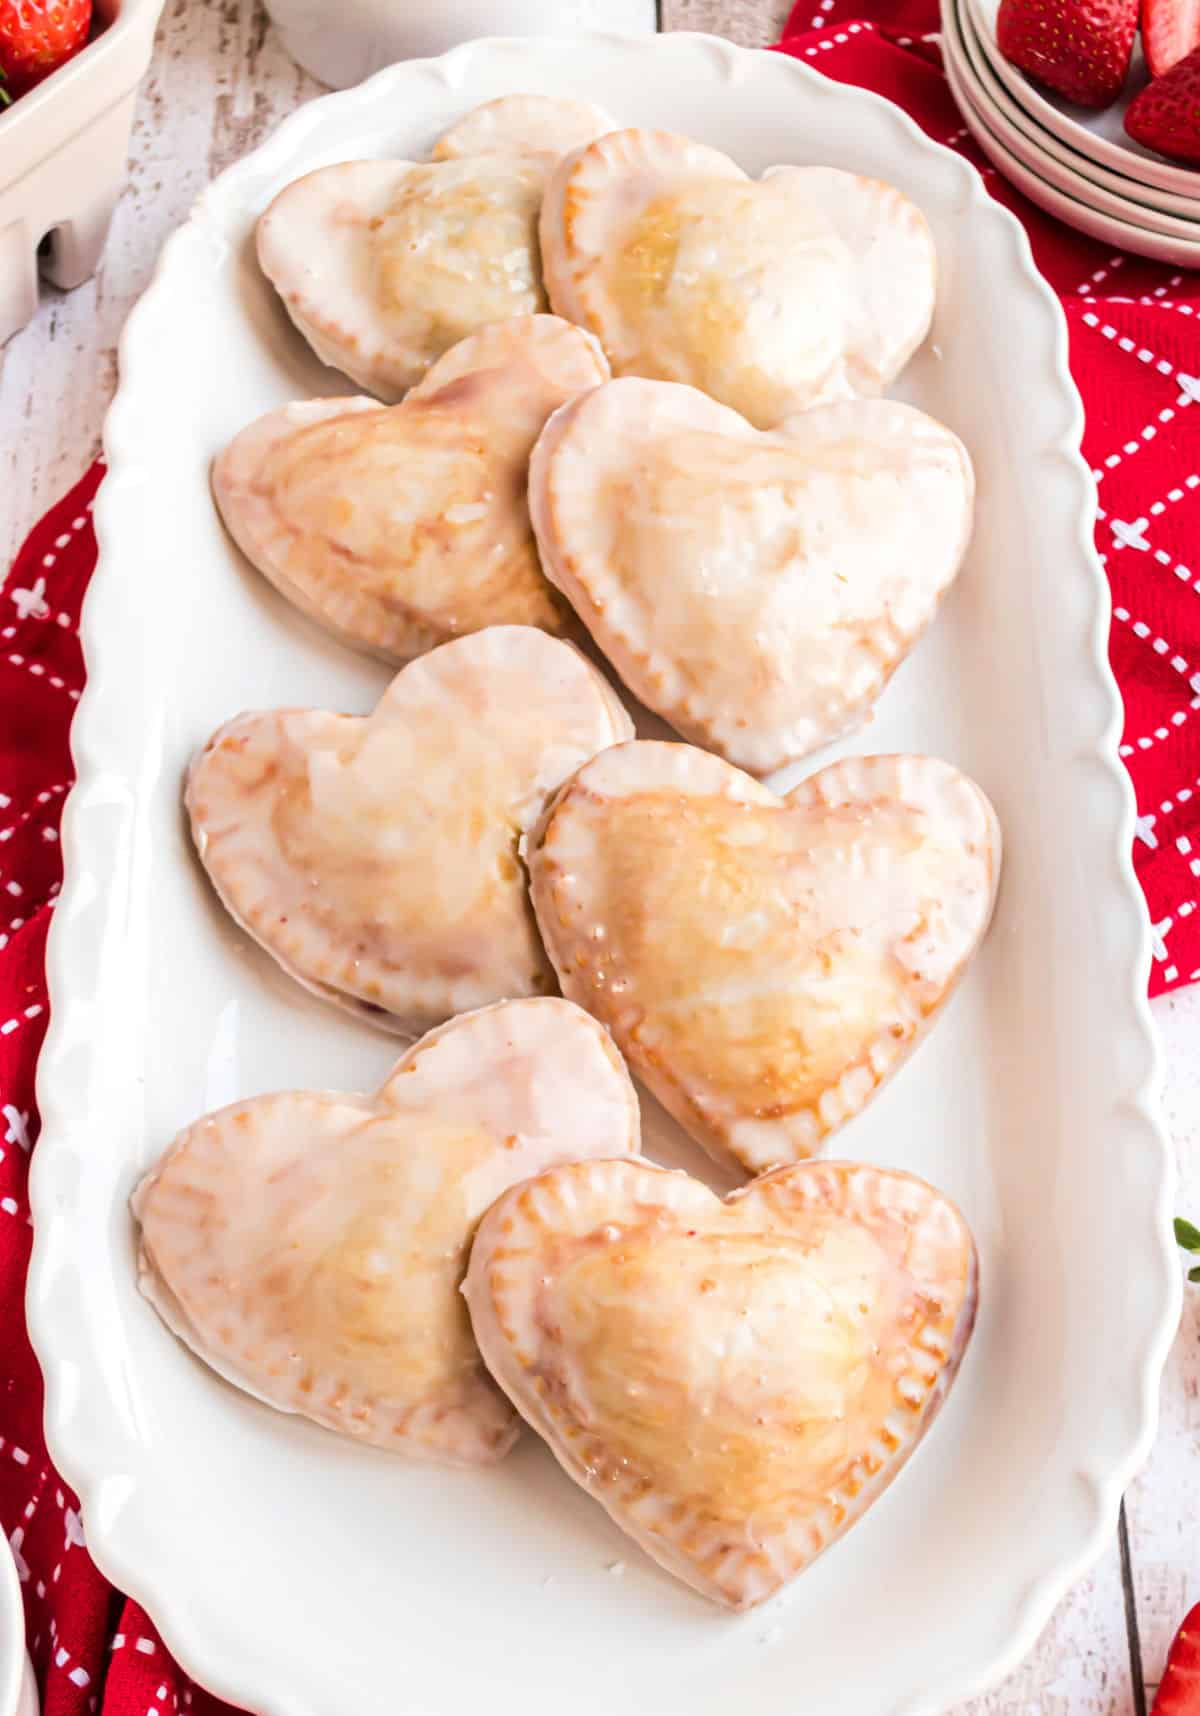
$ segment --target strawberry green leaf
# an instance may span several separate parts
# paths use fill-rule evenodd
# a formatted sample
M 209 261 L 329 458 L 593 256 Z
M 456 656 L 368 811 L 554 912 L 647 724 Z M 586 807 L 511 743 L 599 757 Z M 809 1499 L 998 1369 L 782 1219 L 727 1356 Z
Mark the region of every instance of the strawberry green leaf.
M 1190 1252 L 1200 1252 L 1200 1230 L 1186 1219 L 1176 1217 L 1174 1224 L 1175 1238 L 1180 1247 Z
M 1188 1280 L 1192 1282 L 1200 1282 L 1200 1266 L 1192 1267 L 1188 1272 Z

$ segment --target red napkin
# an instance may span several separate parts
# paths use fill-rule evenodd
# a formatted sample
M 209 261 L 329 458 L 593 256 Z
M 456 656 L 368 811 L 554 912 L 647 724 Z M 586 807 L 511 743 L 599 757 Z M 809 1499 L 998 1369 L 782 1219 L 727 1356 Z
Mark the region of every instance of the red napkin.
M 1190 322 L 1200 311 L 1200 278 L 1109 251 L 1057 224 L 1007 187 L 970 144 L 939 68 L 934 0 L 877 0 L 872 22 L 855 17 L 863 0 L 801 0 L 781 48 L 837 79 L 875 89 L 905 107 L 931 136 L 967 154 L 985 173 L 988 186 L 1027 226 L 1039 265 L 1064 302 L 1070 328 L 1072 364 L 1087 409 L 1085 452 L 1101 480 L 1097 542 L 1113 588 L 1112 659 L 1127 705 L 1124 753 L 1136 786 L 1140 814 L 1135 855 L 1155 928 L 1154 993 L 1200 976 L 1200 784 L 1200 537 L 1188 538 L 1200 525 L 1200 346 Z M 37 1127 L 32 1075 L 47 1020 L 42 950 L 61 875 L 56 827 L 71 773 L 66 731 L 84 677 L 76 631 L 80 602 L 96 557 L 89 508 L 102 471 L 99 465 L 32 532 L 0 597 L 0 1327 L 0 1521 L 14 1548 L 23 1582 L 31 1650 L 47 1716 L 163 1716 L 182 1709 L 217 1716 L 228 1708 L 201 1691 L 174 1665 L 144 1611 L 107 1585 L 88 1556 L 76 1500 L 49 1464 L 41 1429 L 41 1380 L 23 1330 L 22 1304 L 29 1240 L 26 1170 Z
M 170 1660 L 146 1614 L 110 1587 L 88 1556 L 76 1496 L 56 1477 L 42 1438 L 42 1381 L 24 1330 L 23 1300 L 30 1239 L 27 1188 L 29 1156 L 38 1128 L 32 1077 L 48 1018 L 43 956 L 48 925 L 62 876 L 57 831 L 63 799 L 72 778 L 67 731 L 84 679 L 77 629 L 80 604 L 97 557 L 90 510 L 103 470 L 99 464 L 32 530 L 0 595 L 0 1329 L 0 1523 L 13 1548 L 25 1598 L 28 1640 L 47 1716 L 164 1716 L 185 1708 L 204 1716 L 227 1709 L 191 1684 Z

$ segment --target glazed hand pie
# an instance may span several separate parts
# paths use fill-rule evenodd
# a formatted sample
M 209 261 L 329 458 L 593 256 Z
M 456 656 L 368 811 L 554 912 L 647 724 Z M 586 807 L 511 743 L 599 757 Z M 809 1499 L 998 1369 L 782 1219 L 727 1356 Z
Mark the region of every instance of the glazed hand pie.
M 422 379 L 432 363 L 458 341 L 492 323 L 546 309 L 535 232 L 547 168 L 539 158 L 492 155 L 436 162 L 358 161 L 321 168 L 285 187 L 258 220 L 257 245 L 260 265 L 281 296 L 290 317 L 323 362 L 343 371 L 371 394 L 393 401 Z
M 564 1166 L 506 1192 L 483 1220 L 474 1243 L 465 1287 L 477 1342 L 490 1372 L 567 1471 L 658 1564 L 719 1604 L 745 1610 L 771 1595 L 855 1524 L 920 1443 L 953 1380 L 972 1329 L 976 1299 L 975 1247 L 961 1215 L 943 1195 L 914 1177 L 851 1163 L 807 1164 L 770 1174 L 722 1201 L 697 1181 L 640 1162 L 596 1161 Z
M 442 134 L 431 154 L 434 161 L 486 155 L 524 156 L 537 158 L 550 165 L 569 152 L 616 128 L 616 123 L 605 110 L 593 104 L 535 94 L 520 94 L 497 98 L 472 110 Z
M 602 137 L 560 161 L 548 186 L 539 225 L 544 279 L 553 309 L 598 335 L 616 373 L 690 383 L 764 427 L 821 400 L 879 392 L 900 370 L 928 332 L 934 305 L 936 257 L 929 229 L 918 209 L 891 186 L 827 167 L 775 167 L 756 182 L 720 152 L 671 133 L 631 128 Z
M 543 999 L 510 1002 L 456 1019 L 408 1051 L 376 1097 L 297 1091 L 258 1097 L 205 1117 L 183 1132 L 134 1194 L 140 1285 L 173 1331 L 223 1377 L 267 1403 L 381 1448 L 464 1464 L 499 1460 L 517 1438 L 519 1421 L 483 1371 L 459 1288 L 474 1223 L 501 1191 L 559 1161 L 638 1152 L 637 1100 L 619 1057 L 603 1031 L 569 1002 Z
M 564 402 L 607 379 L 608 367 L 593 337 L 558 318 L 539 314 L 498 323 L 461 341 L 437 361 L 401 404 L 388 408 L 364 398 L 315 400 L 283 406 L 252 423 L 231 442 L 214 464 L 213 491 L 230 533 L 251 562 L 299 607 L 353 645 L 399 662 L 452 638 L 498 623 L 529 624 L 558 634 L 570 625 L 570 610 L 542 575 L 529 520 L 526 487 L 529 452 L 545 421 Z
M 921 1037 L 955 985 L 989 922 L 999 871 L 1001 842 L 993 811 L 979 788 L 947 763 L 916 756 L 849 758 L 821 770 L 782 798 L 717 758 L 685 745 L 633 742 L 599 755 L 567 784 L 529 845 L 532 894 L 540 929 L 563 989 L 607 1026 L 632 1069 L 680 1123 L 715 1159 L 753 1174 L 811 1156 L 827 1135 L 858 1113 Z
M 190 770 L 185 799 L 198 854 L 227 910 L 294 978 L 319 995 L 401 1033 L 414 1034 L 459 1012 L 500 999 L 554 990 L 554 979 L 533 922 L 519 845 L 560 783 L 596 751 L 632 735 L 632 726 L 607 684 L 572 646 L 529 628 L 499 626 L 443 646 L 404 668 L 366 718 L 304 709 L 241 715 L 215 733 Z
M 931 621 L 963 558 L 970 532 L 974 483 L 968 453 L 953 434 L 910 406 L 886 400 L 856 400 L 812 409 L 765 433 L 691 387 L 625 378 L 581 397 L 554 416 L 534 450 L 528 496 L 544 569 L 569 599 L 631 691 L 684 735 L 756 774 L 771 772 L 860 724 L 898 666 Z

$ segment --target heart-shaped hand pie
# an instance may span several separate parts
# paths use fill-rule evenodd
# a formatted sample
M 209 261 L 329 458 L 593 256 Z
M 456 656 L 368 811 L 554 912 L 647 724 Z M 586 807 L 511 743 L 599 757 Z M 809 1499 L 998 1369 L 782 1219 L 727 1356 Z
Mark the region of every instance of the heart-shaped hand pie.
M 422 378 L 432 363 L 459 340 L 494 322 L 546 309 L 535 233 L 547 168 L 543 159 L 496 155 L 433 162 L 357 161 L 318 169 L 285 187 L 257 222 L 259 264 L 279 293 L 294 323 L 319 357 L 383 400 L 395 400 Z
M 440 358 L 399 406 L 383 407 L 368 399 L 319 399 L 285 406 L 253 422 L 232 441 L 213 465 L 213 492 L 230 533 L 253 564 L 299 607 L 354 645 L 393 660 L 405 660 L 451 638 L 501 623 L 536 625 L 557 634 L 570 626 L 569 610 L 542 575 L 528 515 L 526 484 L 530 451 L 548 416 L 572 397 L 605 381 L 608 367 L 593 337 L 554 316 L 540 315 L 500 322 L 465 339 Z
M 553 310 L 590 329 L 601 339 L 615 372 L 688 383 L 733 407 L 761 428 L 822 400 L 879 391 L 898 373 L 928 332 L 934 304 L 936 256 L 928 226 L 917 208 L 891 186 L 826 167 L 776 167 L 755 182 L 720 152 L 671 133 L 633 129 L 606 135 L 560 161 L 547 188 L 539 227 L 545 284 Z
M 506 1192 L 479 1225 L 465 1285 L 477 1342 L 490 1372 L 563 1466 L 659 1564 L 714 1601 L 743 1610 L 771 1595 L 855 1523 L 893 1478 L 923 1437 L 955 1375 L 971 1331 L 976 1301 L 975 1248 L 961 1215 L 947 1199 L 916 1177 L 845 1162 L 780 1169 L 724 1201 L 690 1177 L 635 1162 L 599 1161 L 565 1166 Z
M 500 1192 L 560 1161 L 638 1153 L 638 1113 L 632 1084 L 606 1034 L 580 1010 L 561 1000 L 507 1002 L 452 1021 L 407 1052 L 376 1097 L 295 1091 L 255 1098 L 206 1117 L 184 1131 L 135 1193 L 141 1287 L 171 1328 L 221 1375 L 262 1400 L 379 1447 L 462 1463 L 492 1461 L 506 1453 L 519 1433 L 517 1420 L 482 1370 L 459 1289 L 474 1224 Z
M 636 1073 L 689 1133 L 717 1159 L 753 1174 L 812 1155 L 824 1137 L 859 1112 L 918 1040 L 950 992 L 987 927 L 998 877 L 1001 843 L 993 811 L 980 789 L 949 764 L 920 756 L 849 758 L 819 771 L 782 798 L 717 758 L 685 745 L 635 742 L 598 755 L 565 786 L 531 844 L 530 875 L 539 928 L 564 990 L 605 1024 Z
M 593 104 L 535 94 L 519 94 L 496 98 L 468 112 L 441 136 L 431 153 L 434 161 L 495 154 L 541 158 L 547 165 L 556 163 L 565 154 L 617 128 L 615 120 L 603 109 Z
M 883 400 L 856 400 L 809 410 L 766 433 L 692 388 L 626 378 L 583 395 L 555 415 L 539 440 L 530 469 L 529 502 L 544 570 L 565 593 L 631 691 L 686 736 L 758 775 L 796 759 L 859 724 L 929 623 L 961 562 L 969 538 L 974 484 L 969 458 L 956 436 L 910 406 Z
M 293 976 L 313 991 L 400 1033 L 415 1033 L 472 1007 L 555 988 L 534 924 L 518 847 L 556 788 L 593 753 L 632 735 L 632 724 L 601 676 L 572 646 L 529 628 L 499 626 L 443 646 L 402 670 L 368 718 L 297 709 L 242 715 L 216 733 L 190 769 L 186 800 L 198 854 L 229 913 Z

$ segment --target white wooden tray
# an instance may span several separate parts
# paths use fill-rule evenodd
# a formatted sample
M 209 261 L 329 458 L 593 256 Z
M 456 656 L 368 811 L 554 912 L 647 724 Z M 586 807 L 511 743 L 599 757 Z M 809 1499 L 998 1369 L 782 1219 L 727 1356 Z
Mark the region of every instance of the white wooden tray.
M 1058 306 L 1034 273 L 1024 235 L 961 159 L 930 144 L 895 108 L 786 60 L 698 36 L 479 44 L 308 106 L 208 191 L 128 325 L 106 440 L 111 467 L 96 514 L 102 555 L 83 623 L 90 677 L 73 736 L 80 776 L 63 825 L 67 876 L 49 947 L 53 1020 L 38 1083 L 45 1130 L 35 1158 L 30 1324 L 47 1380 L 47 1426 L 53 1455 L 82 1495 L 90 1548 L 107 1573 L 148 1607 L 184 1664 L 211 1688 L 263 1716 L 462 1716 L 469 1711 L 590 1716 L 630 1707 L 657 1716 L 928 1716 L 1011 1668 L 1112 1530 L 1120 1493 L 1152 1437 L 1158 1376 L 1178 1310 L 1167 1157 L 1153 1110 L 1154 1054 L 1144 998 L 1149 938 L 1129 859 L 1133 801 L 1115 753 L 1119 708 L 1106 660 L 1107 590 L 1091 546 L 1092 498 Z M 966 438 L 981 479 L 976 544 L 941 617 L 852 749 L 929 749 L 970 770 L 994 799 L 1006 829 L 1007 865 L 993 934 L 944 1021 L 903 1074 L 840 1140 L 844 1152 L 916 1169 L 961 1201 L 982 1245 L 983 1297 L 979 1331 L 949 1406 L 911 1467 L 857 1529 L 771 1606 L 740 1619 L 717 1614 L 646 1564 L 530 1437 L 498 1470 L 471 1475 L 411 1466 L 275 1414 L 219 1383 L 175 1343 L 134 1289 L 127 1191 L 179 1126 L 216 1103 L 291 1083 L 370 1088 L 396 1047 L 295 991 L 225 921 L 189 858 L 178 798 L 185 760 L 217 724 L 242 707 L 309 702 L 365 711 L 384 682 L 381 670 L 322 639 L 237 558 L 214 517 L 206 476 L 211 454 L 251 416 L 293 396 L 351 390 L 309 355 L 254 266 L 253 217 L 299 171 L 356 154 L 419 154 L 450 118 L 481 99 L 520 88 L 583 95 L 631 121 L 687 130 L 757 170 L 779 161 L 821 160 L 893 179 L 926 208 L 940 248 L 937 326 L 900 390 Z

